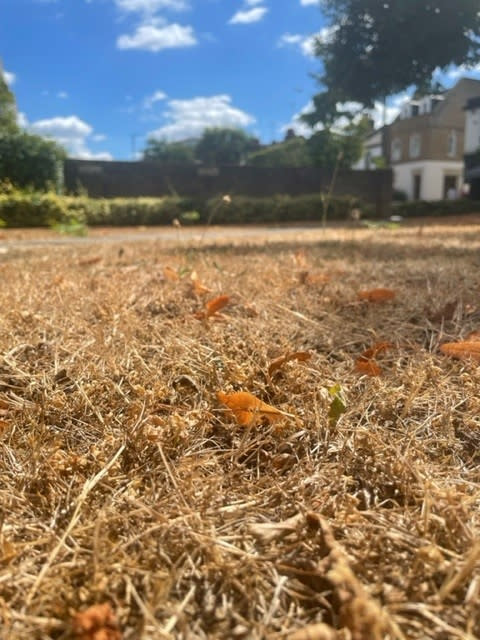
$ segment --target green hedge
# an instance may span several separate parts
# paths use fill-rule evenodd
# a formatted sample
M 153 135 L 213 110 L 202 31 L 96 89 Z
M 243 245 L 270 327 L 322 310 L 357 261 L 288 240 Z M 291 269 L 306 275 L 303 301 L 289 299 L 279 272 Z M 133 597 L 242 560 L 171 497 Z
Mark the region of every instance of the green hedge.
M 86 219 L 85 210 L 72 198 L 67 198 L 50 193 L 26 193 L 13 190 L 7 193 L 0 193 L 0 220 L 8 227 L 43 227 L 55 224 L 66 224 L 75 221 L 85 224 Z
M 392 210 L 392 214 L 399 215 L 406 218 L 413 217 L 452 215 L 456 215 L 480 212 L 480 203 L 466 198 L 454 200 L 428 201 L 414 201 L 393 203 Z
M 181 197 L 94 199 L 85 197 L 61 196 L 49 193 L 28 193 L 11 189 L 0 194 L 0 219 L 10 227 L 39 227 L 74 222 L 96 226 L 170 225 L 176 218 L 183 224 L 201 223 L 228 224 L 275 223 L 302 221 L 320 221 L 322 214 L 322 197 L 318 194 L 293 197 L 280 195 L 269 198 L 254 198 L 242 196 L 232 196 L 228 202 L 224 198 L 219 197 L 204 201 Z M 329 220 L 346 219 L 353 208 L 360 208 L 366 218 L 372 215 L 371 207 L 363 205 L 358 199 L 350 197 L 331 198 L 328 214 Z

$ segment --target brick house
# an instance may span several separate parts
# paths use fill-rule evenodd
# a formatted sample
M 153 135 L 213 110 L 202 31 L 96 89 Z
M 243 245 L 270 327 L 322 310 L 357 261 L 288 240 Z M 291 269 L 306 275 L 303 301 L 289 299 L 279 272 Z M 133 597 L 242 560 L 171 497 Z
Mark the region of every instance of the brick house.
M 394 172 L 394 188 L 406 193 L 407 197 L 412 200 L 438 200 L 446 198 L 448 193 L 455 189 L 458 194 L 462 188 L 464 167 L 463 159 L 465 124 L 465 106 L 470 99 L 480 95 L 480 81 L 462 77 L 453 88 L 441 95 L 430 95 L 417 100 L 411 100 L 403 106 L 402 111 L 395 121 L 386 129 L 384 142 L 388 161 Z

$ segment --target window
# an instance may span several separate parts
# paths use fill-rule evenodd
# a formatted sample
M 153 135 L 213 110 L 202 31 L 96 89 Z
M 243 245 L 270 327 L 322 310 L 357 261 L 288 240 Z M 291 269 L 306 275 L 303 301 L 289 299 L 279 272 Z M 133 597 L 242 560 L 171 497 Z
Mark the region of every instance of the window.
M 396 138 L 392 142 L 391 154 L 393 163 L 394 162 L 398 162 L 401 160 L 402 154 L 402 144 L 400 139 Z
M 451 157 L 456 157 L 457 155 L 457 135 L 456 131 L 452 130 L 449 135 L 448 138 L 448 156 Z
M 409 143 L 409 156 L 412 158 L 419 158 L 421 151 L 421 138 L 419 134 L 414 134 L 410 136 Z

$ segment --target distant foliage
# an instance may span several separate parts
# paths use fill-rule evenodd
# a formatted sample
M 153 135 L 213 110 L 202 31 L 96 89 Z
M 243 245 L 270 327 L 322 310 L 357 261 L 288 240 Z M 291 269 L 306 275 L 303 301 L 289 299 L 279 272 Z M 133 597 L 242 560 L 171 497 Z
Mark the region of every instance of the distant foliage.
M 304 167 L 313 166 L 313 160 L 310 156 L 307 143 L 303 137 L 291 137 L 283 142 L 271 145 L 251 154 L 248 159 L 247 164 L 256 167 Z
M 331 130 L 325 129 L 314 134 L 307 140 L 307 147 L 314 166 L 325 168 L 334 168 L 339 157 L 339 168 L 348 169 L 360 159 L 362 152 L 362 138 L 356 134 L 344 133 L 336 133 Z
M 143 156 L 144 160 L 154 161 L 163 165 L 191 165 L 195 164 L 195 158 L 194 147 L 182 142 L 174 142 L 170 143 L 164 140 L 157 140 L 151 137 L 147 142 L 147 146 L 144 151 Z
M 204 132 L 196 147 L 195 153 L 197 160 L 208 166 L 237 165 L 245 163 L 248 155 L 253 152 L 259 149 L 260 145 L 258 140 L 240 129 L 218 128 L 208 128 Z
M 32 134 L 18 131 L 11 133 L 5 132 L 0 134 L 0 181 L 7 180 L 19 188 L 28 188 L 38 191 L 46 191 L 50 189 L 59 190 L 63 183 L 63 162 L 66 156 L 64 151 L 57 143 Z

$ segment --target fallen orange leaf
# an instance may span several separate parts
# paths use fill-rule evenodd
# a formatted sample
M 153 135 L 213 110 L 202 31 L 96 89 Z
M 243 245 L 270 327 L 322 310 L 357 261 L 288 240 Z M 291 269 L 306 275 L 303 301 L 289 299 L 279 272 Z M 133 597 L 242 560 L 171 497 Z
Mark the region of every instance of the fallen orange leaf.
M 118 627 L 118 623 L 109 603 L 93 605 L 84 611 L 76 613 L 73 619 L 73 630 L 79 640 L 121 640 L 122 635 Z
M 395 291 L 387 288 L 375 288 L 377 289 L 365 290 L 358 292 L 358 299 L 370 302 L 381 302 L 394 299 L 396 295 Z
M 191 278 L 194 293 L 200 296 L 212 292 L 209 288 L 202 284 L 198 278 L 196 271 L 192 271 L 190 278 Z
M 373 345 L 362 353 L 361 358 L 367 359 L 371 359 L 376 357 L 379 353 L 383 353 L 394 346 L 388 342 L 378 342 Z
M 265 418 L 271 423 L 282 418 L 285 415 L 281 411 L 257 398 L 248 392 L 235 392 L 227 394 L 219 390 L 217 397 L 220 402 L 225 405 L 231 410 L 239 424 L 247 426 L 251 425 L 259 418 Z
M 273 373 L 279 369 L 286 363 L 291 360 L 306 361 L 311 358 L 311 353 L 307 352 L 294 352 L 292 353 L 288 353 L 284 355 L 277 358 L 271 362 L 269 366 L 268 371 L 269 376 L 272 376 Z
M 358 372 L 371 376 L 379 376 L 382 370 L 375 360 L 376 356 L 380 353 L 382 353 L 394 346 L 388 342 L 378 342 L 368 349 L 364 351 L 360 357 L 356 359 L 355 367 Z
M 175 281 L 179 280 L 179 275 L 176 270 L 168 266 L 164 266 L 163 272 L 165 279 L 171 281 Z
M 213 299 L 206 303 L 206 308 L 205 317 L 209 317 L 213 315 L 226 306 L 230 301 L 230 296 L 226 295 L 222 295 Z
M 371 359 L 369 360 L 360 358 L 356 360 L 355 367 L 358 372 L 371 376 L 379 376 L 381 373 L 381 369 L 379 365 L 375 361 Z
M 480 363 L 480 341 L 476 340 L 471 340 L 469 341 L 462 341 L 450 343 L 445 343 L 440 346 L 440 351 L 445 354 L 455 358 L 464 359 L 472 359 Z

